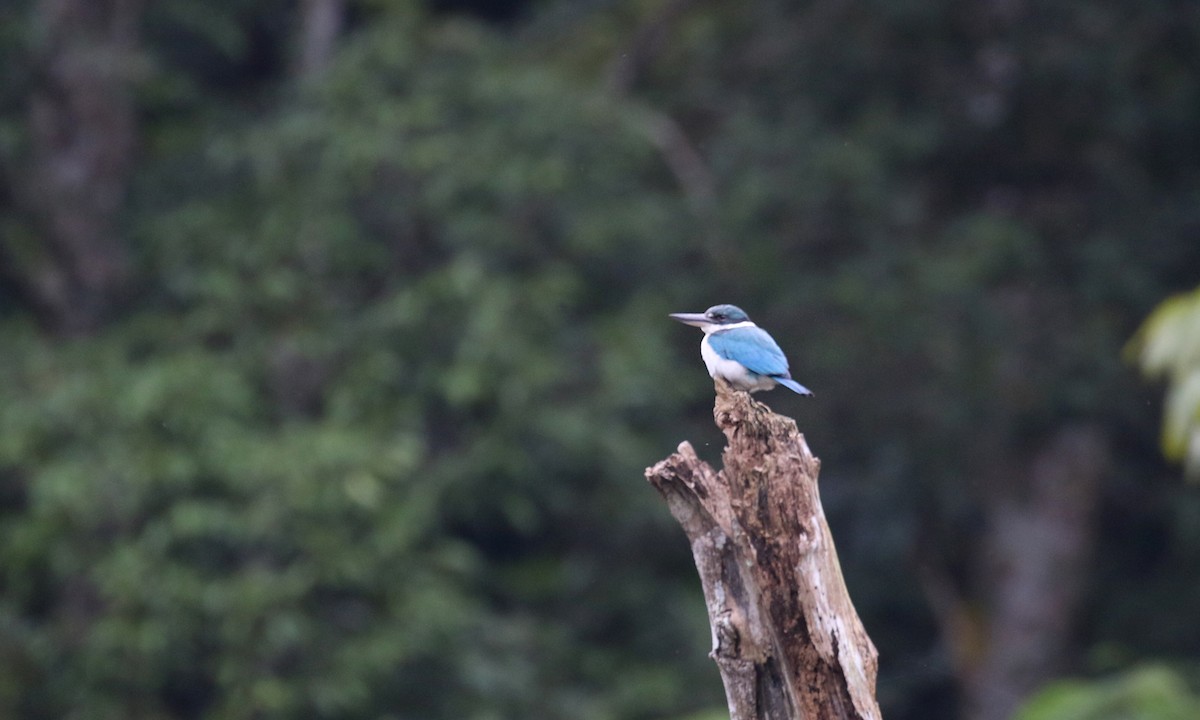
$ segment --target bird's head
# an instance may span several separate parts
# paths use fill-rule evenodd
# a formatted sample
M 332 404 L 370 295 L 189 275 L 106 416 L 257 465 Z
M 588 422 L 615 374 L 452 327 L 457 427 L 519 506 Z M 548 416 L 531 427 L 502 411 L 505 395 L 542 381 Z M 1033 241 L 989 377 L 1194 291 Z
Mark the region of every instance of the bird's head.
M 708 333 L 725 326 L 741 323 L 748 322 L 749 318 L 745 312 L 736 306 L 728 304 L 722 304 L 711 307 L 703 313 L 673 313 L 668 316 L 682 323 L 698 327 Z

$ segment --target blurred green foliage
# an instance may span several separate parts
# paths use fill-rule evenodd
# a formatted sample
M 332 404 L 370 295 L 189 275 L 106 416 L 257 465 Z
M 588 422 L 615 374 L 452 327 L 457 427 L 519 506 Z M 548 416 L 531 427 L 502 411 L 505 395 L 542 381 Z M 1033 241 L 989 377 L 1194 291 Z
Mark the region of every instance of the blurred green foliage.
M 1172 459 L 1183 462 L 1188 473 L 1194 478 L 1200 478 L 1200 290 L 1170 298 L 1157 307 L 1139 331 L 1129 349 L 1145 373 L 1152 378 L 1165 378 L 1168 382 L 1163 423 L 1162 443 L 1165 454 Z
M 632 717 L 719 698 L 719 682 L 696 694 L 677 667 L 705 668 L 706 623 L 674 533 L 639 476 L 659 448 L 643 428 L 667 423 L 686 391 L 650 381 L 672 372 L 666 322 L 632 330 L 666 309 L 640 292 L 688 227 L 675 194 L 656 189 L 650 149 L 622 111 L 596 93 L 575 90 L 551 69 L 508 59 L 495 39 L 469 22 L 433 27 L 404 14 L 356 36 L 327 82 L 292 100 L 286 111 L 198 136 L 190 151 L 146 168 L 138 193 L 145 206 L 131 221 L 146 285 L 144 305 L 99 337 L 66 345 L 41 336 L 18 314 L 4 322 L 1 464 L 7 493 L 2 527 L 5 647 L 4 714 L 60 718 L 86 708 L 90 717 L 361 717 L 391 710 L 424 717 Z M 647 537 L 676 539 L 662 551 L 644 548 Z
M 1064 681 L 1054 683 L 1030 701 L 1015 720 L 1187 720 L 1200 716 L 1200 697 L 1193 694 L 1179 675 L 1167 668 L 1156 666 L 1134 668 L 1118 677 L 1088 682 Z
M 1104 493 L 1096 567 L 1077 645 L 1116 647 L 1121 663 L 1194 658 L 1199 631 L 1200 497 L 1176 484 L 1156 454 L 1153 397 L 1120 362 L 1121 344 L 1161 297 L 1196 284 L 1200 85 L 1191 70 L 1200 18 L 1178 4 L 1127 0 L 1047 7 L 1009 15 L 941 0 L 688 5 L 661 33 L 620 94 L 599 80 L 658 9 L 652 2 L 549 3 L 525 22 L 497 28 L 405 2 L 351 2 L 353 20 L 327 76 L 304 84 L 285 79 L 292 3 L 224 0 L 199 11 L 189 2 L 150 3 L 145 38 L 149 74 L 138 88 L 145 144 L 123 225 L 138 266 L 125 313 L 96 337 L 66 341 L 42 333 L 12 283 L 0 283 L 0 716 L 38 718 L 707 718 L 723 705 L 699 589 L 684 539 L 640 474 L 687 437 L 713 458 L 720 447 L 695 336 L 664 320 L 665 313 L 736 301 L 778 338 L 816 401 L 771 396 L 767 402 L 798 419 L 823 463 L 823 495 L 854 599 L 883 655 L 880 693 L 888 718 L 954 718 L 952 675 L 913 570 L 914 547 L 926 535 L 957 574 L 971 576 L 982 508 L 1007 473 L 1057 426 L 1082 419 L 1102 425 L 1119 458 Z M 663 116 L 706 164 L 716 197 L 697 201 L 663 147 Z M 0 156 L 8 164 L 22 145 L 21 86 L 0 86 Z M 26 41 L 22 2 L 0 10 L 0 76 L 9 77 Z M 22 232 L 22 215 L 0 191 L 0 232 Z

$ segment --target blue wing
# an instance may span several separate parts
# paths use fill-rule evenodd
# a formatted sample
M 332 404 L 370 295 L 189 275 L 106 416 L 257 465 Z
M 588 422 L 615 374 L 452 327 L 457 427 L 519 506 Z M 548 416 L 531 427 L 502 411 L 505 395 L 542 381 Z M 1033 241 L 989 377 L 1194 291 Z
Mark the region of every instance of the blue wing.
M 752 372 L 765 376 L 788 377 L 788 364 L 783 352 L 767 332 L 757 327 L 743 327 L 720 332 L 714 332 L 708 338 L 708 342 L 717 355 L 724 359 L 738 362 Z

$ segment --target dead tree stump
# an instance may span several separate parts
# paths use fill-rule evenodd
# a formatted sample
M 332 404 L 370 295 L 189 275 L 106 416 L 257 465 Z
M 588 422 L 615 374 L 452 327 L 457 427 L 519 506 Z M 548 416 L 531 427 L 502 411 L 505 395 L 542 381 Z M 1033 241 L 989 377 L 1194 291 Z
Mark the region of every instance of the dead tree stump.
M 732 720 L 881 720 L 875 694 L 877 652 L 865 631 L 849 598 L 818 494 L 819 460 L 813 456 L 793 420 L 776 414 L 749 396 L 718 381 L 714 417 L 727 439 L 720 473 L 698 458 L 688 441 L 681 443 L 676 453 L 646 470 L 647 478 L 661 494 L 689 539 L 702 584 L 713 636 L 712 656 L 722 675 Z

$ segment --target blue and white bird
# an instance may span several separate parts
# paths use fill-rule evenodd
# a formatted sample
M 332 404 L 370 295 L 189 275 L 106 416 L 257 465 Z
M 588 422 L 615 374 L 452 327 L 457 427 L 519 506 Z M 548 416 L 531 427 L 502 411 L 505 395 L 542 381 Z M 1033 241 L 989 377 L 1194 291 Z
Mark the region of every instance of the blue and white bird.
M 791 379 L 787 360 L 780 348 L 770 335 L 751 321 L 744 311 L 733 305 L 723 304 L 711 307 L 703 313 L 673 313 L 668 316 L 683 323 L 701 328 L 705 334 L 701 344 L 701 354 L 710 375 L 714 378 L 722 378 L 738 389 L 750 392 L 773 389 L 776 385 L 782 385 L 801 395 L 813 395 L 810 390 Z

